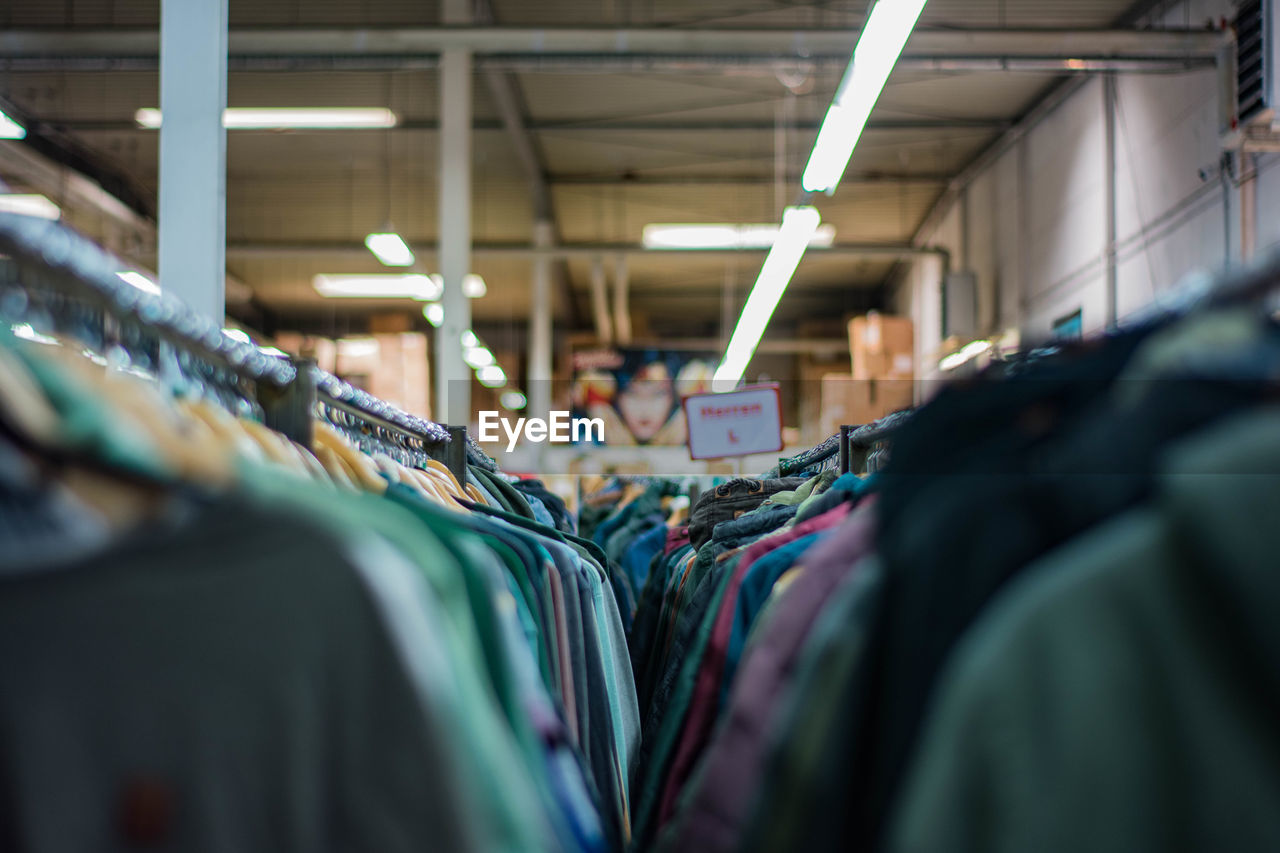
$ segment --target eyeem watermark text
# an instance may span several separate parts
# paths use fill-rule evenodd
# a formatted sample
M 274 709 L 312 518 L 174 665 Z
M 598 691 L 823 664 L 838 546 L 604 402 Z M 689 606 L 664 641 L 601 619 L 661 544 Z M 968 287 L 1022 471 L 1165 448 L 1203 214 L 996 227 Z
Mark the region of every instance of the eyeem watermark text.
M 572 418 L 569 411 L 551 411 L 549 421 L 538 418 L 518 418 L 513 425 L 509 419 L 502 417 L 495 411 L 481 411 L 479 415 L 479 428 L 478 439 L 481 443 L 502 441 L 502 437 L 499 433 L 499 426 L 507 441 L 507 452 L 512 452 L 521 438 L 530 443 L 549 443 L 558 444 L 589 442 L 603 442 L 605 425 L 602 418 Z

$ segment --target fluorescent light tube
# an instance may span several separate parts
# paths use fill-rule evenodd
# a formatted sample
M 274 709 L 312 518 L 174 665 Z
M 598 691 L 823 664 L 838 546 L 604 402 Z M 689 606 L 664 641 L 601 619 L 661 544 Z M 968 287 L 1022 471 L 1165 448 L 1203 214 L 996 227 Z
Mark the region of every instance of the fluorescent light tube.
M 646 249 L 679 249 L 702 250 L 727 249 L 766 249 L 773 245 L 779 233 L 779 226 L 775 224 L 744 224 L 657 223 L 644 226 L 642 242 Z M 835 230 L 833 225 L 822 225 L 811 239 L 809 246 L 826 248 L 834 244 Z
M 479 299 L 487 295 L 487 285 L 484 279 L 477 274 L 468 274 L 463 278 L 462 287 L 463 295 L 470 299 Z M 437 273 L 430 276 L 438 285 L 443 293 L 444 283 L 443 275 Z
M 36 331 L 30 323 L 20 323 L 11 325 L 10 329 L 15 336 L 31 342 L 57 346 L 62 344 L 58 339 L 45 335 Z
M 345 358 L 363 358 L 377 355 L 380 350 L 380 345 L 376 338 L 350 338 L 337 340 L 338 354 Z
M 1 111 L 0 114 L 0 139 L 20 140 L 26 138 L 26 131 L 24 127 Z
M 802 179 L 803 189 L 808 192 L 835 192 L 874 107 L 922 12 L 926 0 L 878 0 L 867 20 L 841 84 L 823 122 Z
M 225 108 L 223 115 L 224 128 L 237 130 L 252 129 L 373 129 L 394 127 L 399 119 L 390 109 L 361 107 L 291 108 Z M 157 129 L 162 126 L 162 112 L 157 108 L 144 108 L 136 111 L 135 120 L 142 128 Z
M 58 220 L 62 216 L 59 206 L 43 195 L 37 194 L 8 194 L 0 196 L 0 212 L 17 214 L 49 220 Z
M 150 278 L 136 271 L 119 271 L 116 274 L 121 280 L 140 290 L 156 296 L 160 295 L 161 290 L 157 284 Z
M 414 263 L 414 254 L 407 244 L 397 233 L 390 232 L 371 233 L 366 236 L 365 242 L 366 246 L 384 265 L 401 267 L 410 266 Z
M 482 385 L 489 388 L 499 388 L 504 386 L 507 381 L 507 377 L 501 367 L 495 364 L 479 368 L 476 372 L 477 377 Z
M 960 350 L 942 359 L 939 363 L 940 369 L 947 372 L 952 371 L 966 364 L 991 350 L 993 346 L 991 341 L 974 341 Z
M 491 350 L 483 346 L 469 348 L 464 351 L 464 361 L 474 369 L 478 369 L 490 366 L 497 362 Z
M 313 286 L 318 293 L 328 298 L 357 298 L 370 299 L 387 298 L 410 299 L 421 301 L 433 301 L 439 299 L 440 292 L 429 276 L 418 274 L 320 274 L 313 277 Z
M 765 260 L 758 277 L 737 324 L 724 357 L 713 378 L 713 387 L 717 390 L 731 390 L 742 378 L 777 306 L 804 254 L 811 238 L 821 223 L 819 211 L 812 206 L 790 207 L 785 210 L 778 237 Z

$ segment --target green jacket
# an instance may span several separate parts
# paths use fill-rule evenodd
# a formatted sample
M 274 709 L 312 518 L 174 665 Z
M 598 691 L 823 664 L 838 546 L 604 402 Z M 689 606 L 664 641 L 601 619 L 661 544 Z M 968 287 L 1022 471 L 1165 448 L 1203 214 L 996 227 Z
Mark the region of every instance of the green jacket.
M 932 719 L 897 814 L 890 849 L 899 853 L 1025 853 L 1128 853 L 1132 851 L 1280 851 L 1280 570 L 1280 409 L 1272 408 L 1239 416 L 1196 436 L 1170 453 L 1151 502 L 1047 557 L 1008 590 L 959 648 L 939 689 Z

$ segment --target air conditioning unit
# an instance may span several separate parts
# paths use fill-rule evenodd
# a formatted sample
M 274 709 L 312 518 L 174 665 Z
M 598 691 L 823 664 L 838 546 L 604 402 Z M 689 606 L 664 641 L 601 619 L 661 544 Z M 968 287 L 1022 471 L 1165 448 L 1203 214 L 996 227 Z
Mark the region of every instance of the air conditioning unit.
M 1277 0 L 1238 0 L 1232 26 L 1235 33 L 1234 78 L 1234 102 L 1227 98 L 1224 106 L 1229 112 L 1224 117 L 1224 147 L 1244 153 L 1280 152 L 1280 12 L 1277 8 Z
M 1275 40 L 1269 19 L 1273 4 L 1267 0 L 1242 0 L 1237 7 L 1237 13 L 1232 23 L 1236 38 L 1236 116 L 1241 127 L 1263 121 L 1269 124 L 1275 114 Z

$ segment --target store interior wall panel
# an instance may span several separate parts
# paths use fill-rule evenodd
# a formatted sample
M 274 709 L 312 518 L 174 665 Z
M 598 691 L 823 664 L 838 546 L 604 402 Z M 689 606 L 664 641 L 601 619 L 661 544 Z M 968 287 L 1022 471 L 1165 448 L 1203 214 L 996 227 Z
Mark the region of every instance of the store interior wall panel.
M 1081 291 L 1095 274 L 1103 256 L 1105 241 L 1105 171 L 1103 103 L 1103 87 L 1100 79 L 1094 79 L 1025 138 L 1027 149 L 1029 262 L 1031 273 L 1026 287 L 1028 310 L 1025 325 L 1031 334 L 1048 333 L 1056 316 L 1063 291 Z M 1083 319 L 1086 331 L 1100 329 L 1105 318 L 1086 310 Z
M 980 292 L 988 294 L 987 269 L 996 292 L 981 299 L 998 299 L 999 327 L 1018 327 L 1029 340 L 1044 339 L 1060 317 L 1081 309 L 1086 333 L 1100 330 L 1105 325 L 1105 124 L 1102 81 L 1096 77 L 975 179 L 968 191 L 971 264 L 979 272 Z M 1218 158 L 1216 78 L 1213 69 L 1173 75 L 1121 76 L 1118 87 L 1122 117 L 1117 114 L 1117 204 L 1120 253 L 1117 300 L 1121 317 L 1146 305 L 1193 270 L 1219 268 L 1239 253 L 1239 192 L 1204 186 L 1199 171 L 1214 168 Z M 921 260 L 905 266 L 894 283 L 892 303 L 917 319 L 919 353 L 936 357 L 938 285 Z M 1259 248 L 1280 242 L 1280 201 L 1280 172 L 1275 155 L 1260 159 L 1258 198 Z M 1175 4 L 1162 19 L 1166 25 L 1193 26 L 1228 11 L 1229 3 L 1202 1 Z M 932 233 L 918 235 L 920 242 L 946 247 L 962 258 L 957 211 L 963 200 L 956 203 Z

